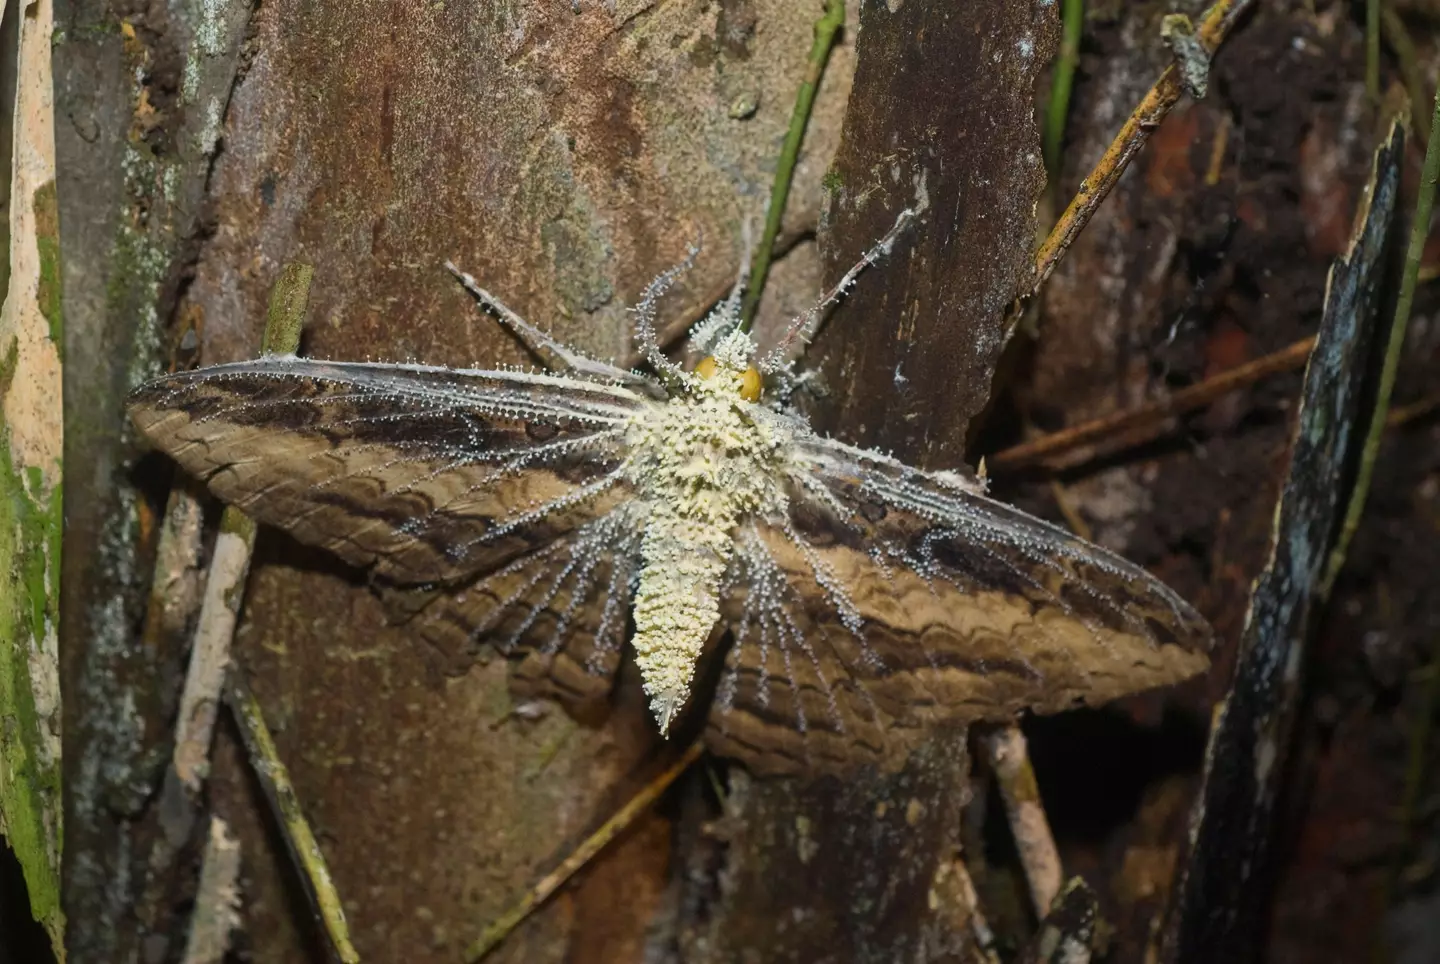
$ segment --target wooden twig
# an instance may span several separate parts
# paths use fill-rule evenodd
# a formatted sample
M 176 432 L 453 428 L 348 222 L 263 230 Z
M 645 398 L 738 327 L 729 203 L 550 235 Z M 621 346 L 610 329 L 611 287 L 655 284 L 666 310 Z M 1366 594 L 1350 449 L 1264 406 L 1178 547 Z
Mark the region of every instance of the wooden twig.
M 982 737 L 989 763 L 996 775 L 1020 859 L 1028 881 L 1037 916 L 1042 918 L 1048 913 L 1061 884 L 1061 863 L 1040 798 L 1034 772 L 1029 760 L 1025 737 L 1018 726 L 1014 724 L 998 728 Z
M 798 91 L 791 119 L 778 161 L 768 205 L 764 229 L 752 261 L 749 282 L 741 304 L 741 330 L 750 331 L 764 288 L 788 198 L 795 167 L 816 94 L 836 36 L 844 23 L 845 9 L 844 0 L 827 0 L 825 12 L 814 26 L 814 37 L 804 76 Z
M 1276 373 L 1303 368 L 1314 344 L 1314 336 L 1300 340 L 1281 350 L 1235 367 L 1203 381 L 1179 390 L 1166 398 L 1131 409 L 1105 416 L 1013 446 L 986 458 L 986 465 L 991 472 L 1012 471 L 1052 459 L 1086 445 L 1124 434 L 1133 443 L 1136 433 L 1143 431 L 1146 437 L 1154 438 L 1163 432 L 1169 419 L 1212 403 L 1227 394 Z
M 1076 195 L 1038 251 L 1031 285 L 1025 297 L 1033 295 L 1050 275 L 1066 251 L 1113 188 L 1130 163 L 1184 92 L 1180 68 L 1171 63 L 1127 120 L 1091 173 L 1082 182 Z M 1218 0 L 1206 12 L 1197 31 L 1200 44 L 1212 56 L 1242 14 L 1253 4 L 1254 0 Z
M 227 506 L 224 510 L 204 592 L 180 706 L 172 768 L 192 800 L 198 799 L 209 768 L 209 756 L 219 704 L 224 694 L 239 725 L 254 771 L 278 812 L 285 839 L 308 882 L 337 959 L 348 964 L 359 960 L 348 938 L 339 901 L 309 829 L 299 815 L 299 807 L 257 705 L 230 666 L 231 648 L 255 540 L 256 524 L 240 510 Z M 262 346 L 262 354 L 292 354 L 298 349 L 313 269 L 309 265 L 286 264 L 272 290 Z M 192 921 L 191 944 L 201 954 L 209 953 L 207 944 L 195 945 L 196 935 L 209 933 L 211 923 L 197 918 Z M 197 902 L 196 914 L 208 913 L 206 905 Z
M 173 765 L 183 784 L 192 795 L 198 796 L 208 773 L 210 750 L 222 686 L 230 658 L 230 650 L 254 543 L 255 525 L 244 513 L 227 506 L 222 515 L 221 526 L 211 559 L 177 720 Z
M 183 964 L 221 964 L 229 949 L 231 933 L 240 925 L 238 884 L 241 856 L 239 843 L 229 832 L 228 825 L 218 817 L 211 819 L 208 838 L 202 857 L 201 871 Z
M 1433 394 L 1402 406 L 1392 406 L 1386 416 L 1386 429 L 1397 428 L 1440 409 L 1440 394 Z
M 703 752 L 703 741 L 697 740 L 667 769 L 644 788 L 565 858 L 559 866 L 535 885 L 525 896 L 493 923 L 467 948 L 464 958 L 468 964 L 480 961 L 500 944 L 520 923 L 649 807 Z
M 1100 925 L 1098 902 L 1095 895 L 1081 877 L 1074 877 L 1066 883 L 1035 933 L 1016 959 L 1016 964 L 1090 964 L 1097 931 Z
M 946 864 L 942 864 L 955 879 L 961 895 L 961 900 L 970 908 L 970 927 L 975 937 L 977 947 L 987 964 L 1001 964 L 997 949 L 994 932 L 983 912 L 973 880 L 964 861 L 957 858 Z
M 280 758 L 258 702 L 245 684 L 241 673 L 232 670 L 226 678 L 225 699 L 238 726 L 254 773 L 275 816 L 292 858 L 300 870 L 307 895 L 328 939 L 333 956 L 344 964 L 358 964 L 360 958 L 351 943 L 341 901 L 323 855 L 304 815 L 286 767 Z

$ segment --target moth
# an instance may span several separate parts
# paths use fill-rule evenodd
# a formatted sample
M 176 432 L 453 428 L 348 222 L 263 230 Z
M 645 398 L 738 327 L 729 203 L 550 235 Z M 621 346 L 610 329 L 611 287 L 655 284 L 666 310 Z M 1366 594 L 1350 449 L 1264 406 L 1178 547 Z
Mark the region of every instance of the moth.
M 689 335 L 701 363 L 687 371 L 662 353 L 655 327 L 658 301 L 696 255 L 652 281 L 633 310 L 634 339 L 649 371 L 631 371 L 584 356 L 541 333 L 464 274 L 456 276 L 546 363 L 547 371 L 468 370 L 271 356 L 161 377 L 135 390 L 129 412 L 145 436 L 223 499 L 395 587 L 425 588 L 413 625 L 424 639 L 446 651 L 472 651 L 486 643 L 513 657 L 516 689 L 578 702 L 606 695 L 628 636 L 659 731 L 667 734 L 696 690 L 698 665 L 716 670 L 705 736 L 713 749 L 763 772 L 834 772 L 865 764 L 893 766 L 938 724 L 1011 719 L 1023 711 L 1053 712 L 1179 681 L 1205 669 L 1211 632 L 1203 619 L 1166 585 L 1117 555 L 987 496 L 984 481 L 967 472 L 928 472 L 818 434 L 786 401 L 794 381 L 785 351 L 808 337 L 822 309 L 888 249 L 913 212 L 904 212 L 891 232 L 764 358 L 738 320 L 740 283 Z

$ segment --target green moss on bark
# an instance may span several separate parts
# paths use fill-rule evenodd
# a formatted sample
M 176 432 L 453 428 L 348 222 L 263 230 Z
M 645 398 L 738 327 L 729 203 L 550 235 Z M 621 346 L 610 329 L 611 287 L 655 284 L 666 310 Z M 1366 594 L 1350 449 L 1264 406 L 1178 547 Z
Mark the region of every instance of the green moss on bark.
M 56 661 L 56 652 L 44 648 L 56 637 L 49 631 L 57 617 L 61 511 L 60 489 L 46 491 L 38 467 L 18 468 L 11 463 L 8 432 L 0 431 L 0 564 L 0 827 L 23 868 L 33 917 L 46 928 L 58 950 L 63 925 L 59 900 L 60 806 L 60 766 L 42 728 L 50 725 L 37 706 L 36 691 L 47 684 L 35 679 L 34 669 Z
M 39 276 L 37 296 L 38 306 L 49 327 L 49 335 L 57 350 L 63 352 L 63 318 L 62 320 L 58 211 L 55 181 L 49 181 L 34 192 L 32 200 L 39 265 Z

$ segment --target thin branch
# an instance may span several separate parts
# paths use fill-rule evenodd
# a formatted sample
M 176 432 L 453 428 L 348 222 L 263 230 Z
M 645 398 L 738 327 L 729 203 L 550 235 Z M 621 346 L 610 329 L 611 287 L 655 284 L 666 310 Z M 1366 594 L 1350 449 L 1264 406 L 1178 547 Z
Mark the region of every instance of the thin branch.
M 241 863 L 240 843 L 231 835 L 227 823 L 216 817 L 211 819 L 208 837 L 202 859 L 200 879 L 195 899 L 183 964 L 221 964 L 230 947 L 231 935 L 240 923 L 239 910 L 240 896 L 238 883 Z
M 1113 188 L 1130 163 L 1184 92 L 1180 68 L 1172 63 L 1162 74 L 1116 136 L 1090 175 L 1082 181 L 1077 194 L 1039 249 L 1030 290 L 1022 296 L 1032 296 L 1050 275 L 1066 251 Z M 1205 14 L 1197 31 L 1200 42 L 1206 52 L 1213 55 L 1241 15 L 1253 4 L 1255 0 L 1217 0 Z
M 1051 459 L 1084 446 L 1124 434 L 1132 443 L 1137 440 L 1129 433 L 1142 431 L 1146 437 L 1154 438 L 1163 432 L 1169 419 L 1186 412 L 1206 406 L 1227 394 L 1276 373 L 1303 368 L 1315 343 L 1313 336 L 1298 341 L 1279 351 L 1233 368 L 1211 378 L 1179 390 L 1168 397 L 1142 406 L 1099 418 L 1013 446 L 987 458 L 986 463 L 990 471 L 1011 471 Z
M 284 265 L 271 291 L 268 306 L 266 327 L 262 337 L 262 355 L 290 355 L 298 352 L 314 269 L 311 265 L 296 262 Z
M 255 539 L 255 524 L 243 512 L 228 505 L 223 512 L 220 529 L 211 559 L 177 719 L 173 763 L 176 773 L 192 796 L 199 797 L 209 768 L 210 751 L 222 688 L 230 658 L 231 647 Z
M 984 913 L 972 878 L 964 861 L 957 858 L 948 863 L 948 872 L 953 875 L 960 893 L 961 900 L 970 910 L 970 926 L 975 938 L 977 949 L 983 957 L 985 964 L 1001 964 L 994 932 Z
M 768 275 L 776 237 L 779 233 L 802 141 L 812 109 L 817 90 L 837 34 L 843 25 L 845 9 L 844 0 L 827 0 L 825 14 L 814 24 L 814 37 L 804 77 L 798 91 L 790 123 L 778 162 L 767 211 L 765 226 L 752 263 L 751 278 L 742 303 L 740 329 L 748 332 L 752 325 Z
M 1061 884 L 1061 863 L 1039 794 L 1024 735 L 1017 725 L 1007 725 L 981 737 L 989 762 L 997 778 L 1020 859 L 1028 881 L 1037 916 L 1043 918 L 1048 913 Z
M 469 964 L 479 961 L 492 951 L 531 913 L 646 810 L 703 753 L 703 741 L 697 740 L 666 770 L 644 788 L 571 853 L 558 867 L 539 882 L 509 910 L 484 930 L 465 952 L 464 960 Z
M 237 724 L 254 773 L 275 816 L 292 858 L 301 871 L 307 895 L 328 939 L 331 954 L 344 964 L 358 964 L 360 957 L 351 943 L 341 901 L 320 848 L 306 820 L 286 767 L 280 758 L 259 704 L 236 670 L 228 674 L 225 690 L 226 701 Z

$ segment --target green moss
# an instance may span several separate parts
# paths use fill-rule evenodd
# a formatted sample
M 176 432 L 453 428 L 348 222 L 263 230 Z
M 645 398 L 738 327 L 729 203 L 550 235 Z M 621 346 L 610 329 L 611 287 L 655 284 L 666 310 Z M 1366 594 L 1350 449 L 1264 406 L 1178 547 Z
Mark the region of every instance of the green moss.
M 30 674 L 36 651 L 54 636 L 46 631 L 57 620 L 61 491 L 46 492 L 39 468 L 18 469 L 11 463 L 8 433 L 0 430 L 0 561 L 0 762 L 0 826 L 20 863 L 29 894 L 32 915 L 47 929 L 58 950 L 63 924 L 59 900 L 60 805 L 60 767 L 47 745 L 36 701 L 36 682 Z M 40 660 L 55 662 L 55 652 L 39 653 Z
M 843 186 L 843 179 L 838 169 L 832 166 L 828 168 L 822 179 L 821 185 L 823 190 L 828 194 L 833 195 L 838 195 Z
M 0 360 L 0 398 L 4 398 L 8 394 L 18 363 L 18 339 L 12 337 L 7 347 L 3 360 Z
M 220 526 L 220 532 L 238 535 L 243 540 L 250 543 L 254 541 L 256 529 L 254 521 L 242 511 L 228 506 L 222 514 Z
M 48 323 L 51 340 L 58 352 L 63 352 L 63 325 L 62 321 L 58 211 L 55 182 L 51 180 L 35 191 L 32 200 L 40 274 L 37 295 L 38 307 Z

